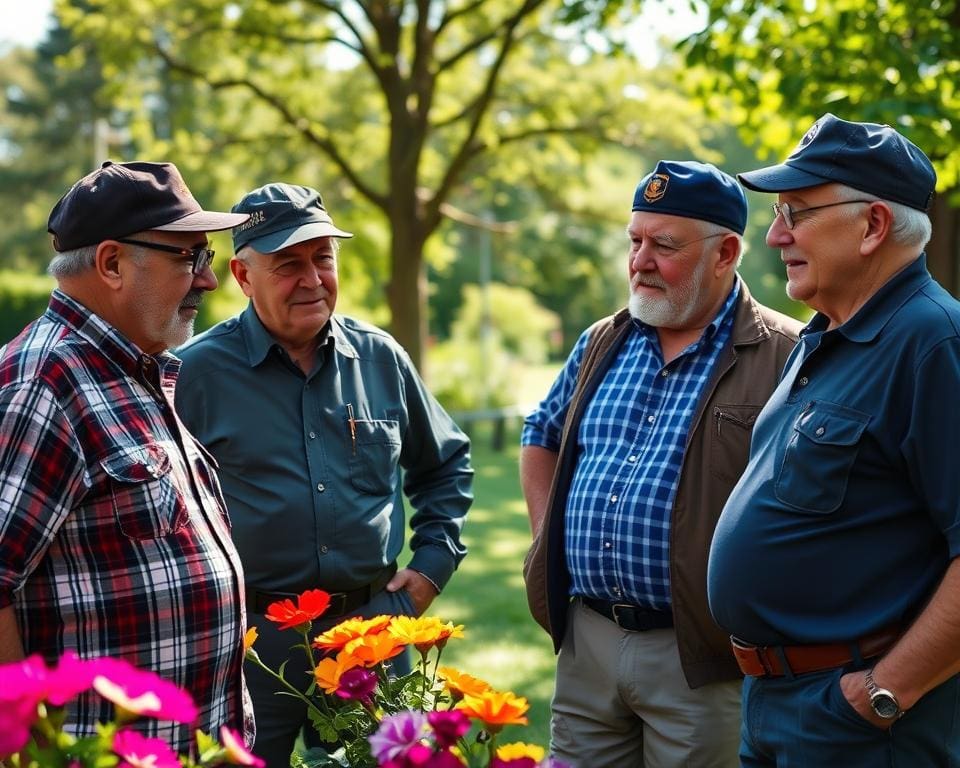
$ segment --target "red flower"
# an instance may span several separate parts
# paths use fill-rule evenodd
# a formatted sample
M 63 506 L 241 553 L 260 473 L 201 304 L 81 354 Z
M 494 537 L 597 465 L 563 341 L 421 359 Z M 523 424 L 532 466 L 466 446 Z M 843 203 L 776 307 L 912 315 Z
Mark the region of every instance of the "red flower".
M 281 630 L 307 625 L 326 611 L 330 601 L 329 593 L 319 589 L 305 591 L 297 597 L 296 607 L 291 599 L 287 599 L 270 604 L 264 617 L 278 624 Z

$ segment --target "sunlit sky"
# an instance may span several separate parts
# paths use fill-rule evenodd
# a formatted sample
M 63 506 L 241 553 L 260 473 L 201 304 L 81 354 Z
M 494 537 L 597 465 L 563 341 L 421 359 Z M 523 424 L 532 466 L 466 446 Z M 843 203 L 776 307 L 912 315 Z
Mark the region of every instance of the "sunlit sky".
M 678 39 L 703 26 L 704 18 L 691 13 L 689 0 L 646 0 L 643 12 L 637 19 L 634 25 L 635 34 L 631 33 L 631 41 L 639 58 L 648 65 L 656 62 L 656 45 L 659 38 Z M 49 22 L 49 14 L 52 7 L 52 0 L 0 0 L 0 47 L 15 44 L 30 46 L 35 45 L 43 36 Z

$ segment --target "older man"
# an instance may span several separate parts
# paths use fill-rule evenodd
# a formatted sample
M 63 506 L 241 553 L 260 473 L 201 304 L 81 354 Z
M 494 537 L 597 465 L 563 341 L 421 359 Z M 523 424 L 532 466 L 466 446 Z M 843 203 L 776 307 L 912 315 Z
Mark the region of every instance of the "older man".
M 277 182 L 249 192 L 233 209 L 252 217 L 233 232 L 232 273 L 251 303 L 243 313 L 207 331 L 178 352 L 185 362 L 176 401 L 183 418 L 218 460 L 236 542 L 248 576 L 247 605 L 258 631 L 257 652 L 274 670 L 290 657 L 290 633 L 280 632 L 262 616 L 269 603 L 313 587 L 334 593 L 319 629 L 352 615 L 421 614 L 444 586 L 465 554 L 459 533 L 472 499 L 468 440 L 429 393 L 404 350 L 385 331 L 334 312 L 338 293 L 338 240 L 352 236 L 336 226 L 315 189 Z M 273 768 L 287 768 L 298 731 L 309 722 L 303 702 L 278 693 L 278 684 L 259 669 L 249 671 L 258 727 L 255 751 Z M 410 563 L 397 570 L 405 532 L 403 490 L 413 506 Z M 286 678 L 305 689 L 311 681 L 302 654 L 295 654 L 286 668 Z M 309 745 L 316 737 L 308 724 L 305 735 Z
M 205 212 L 190 193 L 175 166 L 168 163 L 107 163 L 76 183 L 55 206 L 48 221 L 57 255 L 48 268 L 58 283 L 46 312 L 0 352 L 0 662 L 38 653 L 52 665 L 65 650 L 87 657 L 110 655 L 147 668 L 192 693 L 200 711 L 199 722 L 179 724 L 144 718 L 133 726 L 187 753 L 197 728 L 216 733 L 224 724 L 241 732 L 251 715 L 242 676 L 243 580 L 219 486 L 205 452 L 176 418 L 172 401 L 179 361 L 165 351 L 188 340 L 203 293 L 217 287 L 205 232 L 240 225 L 248 215 Z M 67 706 L 66 729 L 76 734 L 93 735 L 97 721 L 110 718 L 109 705 L 90 690 Z
M 795 340 L 800 324 L 756 303 L 737 274 L 747 213 L 746 198 L 734 179 L 712 166 L 696 162 L 661 161 L 637 186 L 628 230 L 629 307 L 595 324 L 582 335 L 546 398 L 525 422 L 520 473 L 535 537 L 526 565 L 527 594 L 534 617 L 550 632 L 559 656 L 552 720 L 552 752 L 576 768 L 623 768 L 627 766 L 732 766 L 737 763 L 740 681 L 727 638 L 709 617 L 706 600 L 706 563 L 710 538 L 724 501 L 745 465 L 753 421 L 772 389 Z
M 745 186 L 779 194 L 766 242 L 780 251 L 788 273 L 788 294 L 817 310 L 786 368 L 782 381 L 756 423 L 749 465 L 723 511 L 709 559 L 709 597 L 713 615 L 734 637 L 734 650 L 747 679 L 743 690 L 744 719 L 741 756 L 744 766 L 937 766 L 960 764 L 960 564 L 960 476 L 952 449 L 960 432 L 960 304 L 929 276 L 922 253 L 931 229 L 927 213 L 937 177 L 923 152 L 888 125 L 847 122 L 828 113 L 814 124 L 783 164 L 740 175 Z

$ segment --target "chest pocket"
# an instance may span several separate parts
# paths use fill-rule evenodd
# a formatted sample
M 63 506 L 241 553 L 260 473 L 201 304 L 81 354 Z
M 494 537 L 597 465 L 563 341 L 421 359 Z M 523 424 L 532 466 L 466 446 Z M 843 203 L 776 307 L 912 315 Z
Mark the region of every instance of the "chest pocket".
M 807 406 L 798 417 L 794 425 L 794 432 L 787 446 L 775 485 L 776 496 L 782 502 L 802 511 L 823 514 L 834 512 L 840 505 L 845 495 L 851 469 L 858 453 L 861 437 L 870 419 L 870 415 L 833 403 L 818 401 Z
M 355 438 L 352 442 L 349 465 L 352 485 L 358 490 L 365 493 L 380 495 L 393 494 L 396 483 L 401 444 L 399 422 L 392 420 L 356 420 L 354 424 L 355 428 Z
M 123 447 L 101 460 L 100 464 L 110 479 L 110 490 L 115 518 L 122 532 L 131 539 L 144 540 L 162 537 L 175 532 L 184 526 L 189 516 L 186 504 L 173 481 L 171 460 L 166 450 L 158 444 L 147 444 L 142 446 Z

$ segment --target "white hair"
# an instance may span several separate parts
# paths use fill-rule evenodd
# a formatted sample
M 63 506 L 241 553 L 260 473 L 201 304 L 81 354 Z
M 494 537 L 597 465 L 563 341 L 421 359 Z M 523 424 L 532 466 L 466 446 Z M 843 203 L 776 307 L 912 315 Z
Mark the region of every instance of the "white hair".
M 80 274 L 94 267 L 97 245 L 90 245 L 58 253 L 51 261 L 47 268 L 48 274 L 57 279 L 72 277 Z
M 848 200 L 856 199 L 883 202 L 890 208 L 893 219 L 891 230 L 891 239 L 895 244 L 908 248 L 923 249 L 930 240 L 932 233 L 932 225 L 928 214 L 920 210 L 867 193 L 845 185 L 838 185 L 838 191 L 841 199 Z

